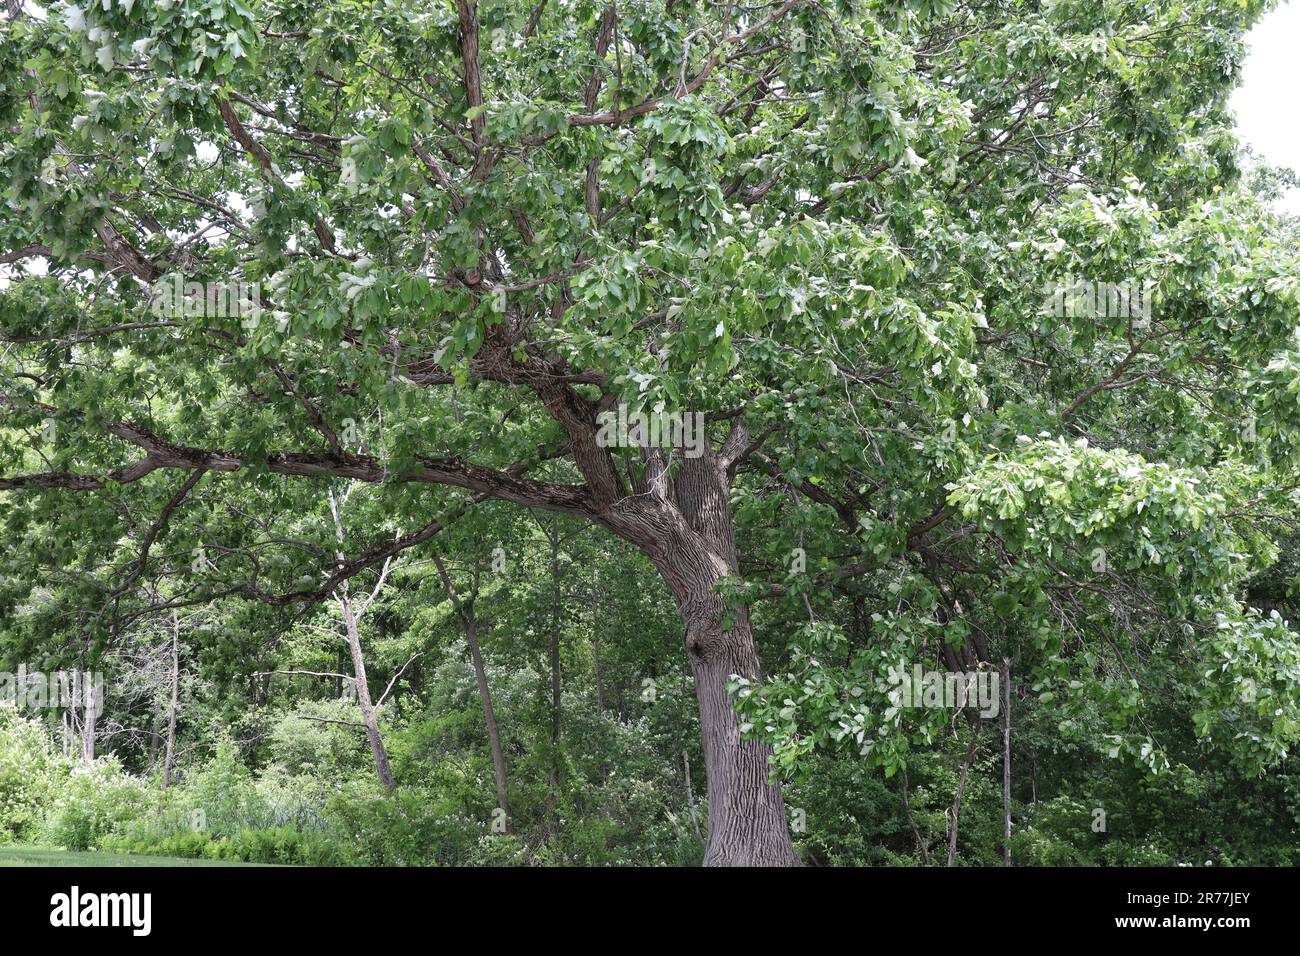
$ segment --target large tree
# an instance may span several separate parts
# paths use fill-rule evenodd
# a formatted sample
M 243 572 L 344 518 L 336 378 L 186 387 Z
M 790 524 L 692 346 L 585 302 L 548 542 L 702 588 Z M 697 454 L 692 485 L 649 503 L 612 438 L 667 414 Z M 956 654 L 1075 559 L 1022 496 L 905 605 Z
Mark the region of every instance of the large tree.
M 1258 1 L 696 2 L 689 0 L 306 3 L 290 0 L 115 0 L 29 11 L 11 0 L 0 48 L 0 122 L 5 128 L 1 262 L 43 259 L 49 275 L 26 275 L 3 291 L 0 487 L 11 555 L 5 586 L 23 595 L 44 576 L 64 585 L 54 619 L 94 644 L 155 607 L 132 588 L 143 577 L 170 576 L 169 605 L 232 594 L 280 605 L 323 600 L 350 576 L 427 541 L 484 498 L 587 519 L 643 551 L 677 602 L 696 685 L 708 786 L 708 864 L 794 864 L 780 788 L 769 780 L 770 742 L 791 762 L 818 738 L 878 732 L 856 686 L 806 656 L 818 711 L 811 730 L 786 686 L 755 729 L 738 722 L 730 689 L 761 680 L 750 610 L 762 598 L 801 602 L 815 636 L 820 596 L 862 577 L 898 603 L 870 627 L 876 645 L 976 668 L 1028 644 L 1053 660 L 1102 652 L 1129 621 L 1215 704 L 1197 730 L 1249 744 L 1264 765 L 1298 737 L 1295 635 L 1242 607 L 1243 581 L 1276 554 L 1261 518 L 1288 513 L 1297 373 L 1295 249 L 1243 187 L 1225 103 Z M 707 440 L 697 449 L 611 444 L 598 416 L 617 407 L 704 418 Z M 371 543 L 338 561 L 320 504 L 323 479 L 373 485 Z M 1154 286 L 1153 309 L 1051 310 L 1043 289 L 1071 281 Z M 246 282 L 257 310 L 232 308 L 215 286 Z

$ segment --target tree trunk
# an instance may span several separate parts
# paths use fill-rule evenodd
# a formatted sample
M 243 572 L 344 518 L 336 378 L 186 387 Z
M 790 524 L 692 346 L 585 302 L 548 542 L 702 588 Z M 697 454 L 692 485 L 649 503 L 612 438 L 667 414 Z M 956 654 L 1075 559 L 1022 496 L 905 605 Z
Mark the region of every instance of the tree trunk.
M 769 782 L 770 747 L 760 742 L 742 740 L 727 684 L 733 674 L 758 679 L 759 669 L 747 614 L 742 611 L 730 631 L 720 629 L 721 602 L 716 610 L 689 608 L 684 614 L 687 647 L 695 680 L 708 789 L 709 832 L 704 865 L 776 866 L 795 865 L 798 861 L 790 841 L 785 806 L 779 787 Z
M 450 599 L 454 610 L 465 634 L 470 651 L 490 746 L 498 805 L 505 817 L 506 831 L 510 832 L 510 821 L 507 793 L 507 771 L 499 728 L 491 700 L 484 663 L 478 638 L 476 617 L 474 607 L 478 592 L 478 576 L 476 571 L 472 591 L 466 600 L 462 601 L 440 556 L 434 555 L 433 561 Z
M 703 837 L 699 825 L 695 804 L 688 752 L 683 750 L 683 759 L 686 800 L 691 820 L 692 826 L 697 838 L 703 842 Z
M 770 746 L 755 740 L 742 740 L 727 684 L 734 674 L 758 680 L 759 664 L 747 610 L 736 610 L 730 629 L 723 630 L 724 604 L 714 588 L 723 578 L 739 572 L 729 501 L 729 480 L 726 467 L 706 444 L 703 457 L 682 459 L 676 478 L 669 480 L 665 461 L 652 458 L 642 494 L 626 502 L 609 525 L 645 551 L 666 581 L 677 602 L 684 623 L 685 641 L 693 672 L 700 717 L 709 806 L 705 866 L 783 866 L 800 865 L 789 835 L 786 809 L 779 786 L 769 783 Z
M 174 760 L 174 751 L 178 706 L 179 672 L 178 640 L 179 634 L 179 622 L 174 610 L 172 620 L 172 643 L 171 694 L 168 727 L 165 750 L 163 788 L 164 792 L 169 788 Z
M 561 599 L 558 570 L 559 545 L 560 541 L 557 521 L 553 515 L 550 530 L 550 572 L 552 593 L 551 598 L 551 625 L 549 653 L 550 687 L 552 720 L 550 765 L 548 775 L 548 808 L 558 827 L 559 749 L 562 725 L 560 654 Z
M 962 799 L 968 776 L 979 742 L 979 725 L 975 729 L 965 760 L 961 769 L 959 779 L 950 813 L 949 843 L 947 861 L 949 868 L 955 864 L 957 849 L 959 818 Z
M 1002 679 L 1003 711 L 1003 791 L 1004 813 L 1004 866 L 1011 866 L 1011 833 L 1012 829 L 1011 810 L 1011 707 L 1010 658 L 1004 658 Z
M 391 565 L 386 560 L 373 593 L 356 606 L 351 599 L 348 579 L 343 581 L 333 595 L 340 609 L 345 627 L 345 638 L 352 657 L 355 689 L 379 779 L 390 794 L 395 792 L 396 787 L 388 755 L 383 743 L 374 706 L 371 699 L 359 632 L 359 619 L 379 596 Z M 338 542 L 336 561 L 340 567 L 344 562 L 344 530 L 339 503 L 331 490 L 328 499 Z M 339 677 L 340 689 L 343 677 Z
M 484 664 L 478 640 L 476 625 L 472 618 L 463 618 L 463 624 L 469 646 L 488 735 L 493 766 L 498 806 L 505 815 L 507 831 L 509 831 L 509 810 L 507 796 L 507 783 L 505 759 L 497 721 L 491 701 Z
M 605 708 L 604 701 L 604 693 L 599 632 L 593 632 L 593 652 L 595 687 L 595 703 L 597 716 L 602 716 Z
M 909 793 L 909 781 L 907 771 L 903 766 L 901 776 L 901 802 L 906 817 L 913 832 L 922 860 L 922 865 L 929 866 L 931 862 L 928 845 L 924 840 L 917 824 L 910 804 Z
M 96 706 L 93 691 L 87 686 L 84 692 L 83 706 L 84 704 L 82 727 L 82 761 L 87 764 L 93 763 L 95 756 L 95 742 Z
M 599 602 L 599 573 L 597 569 L 593 573 L 594 585 L 592 595 L 593 620 L 592 633 L 592 648 L 595 691 L 595 703 L 597 717 L 603 715 L 604 707 L 604 692 L 600 638 L 601 620 Z
M 358 701 L 379 778 L 389 793 L 395 792 L 396 787 L 388 756 L 382 740 L 375 710 L 370 695 L 356 617 L 345 582 L 336 594 L 343 616 L 349 648 L 351 652 Z

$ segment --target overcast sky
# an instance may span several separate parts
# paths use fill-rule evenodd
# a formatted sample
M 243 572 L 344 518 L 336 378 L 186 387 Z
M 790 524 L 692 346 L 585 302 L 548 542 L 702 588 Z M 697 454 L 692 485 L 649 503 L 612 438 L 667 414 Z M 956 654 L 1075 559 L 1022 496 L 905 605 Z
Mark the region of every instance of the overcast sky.
M 1300 0 L 1292 0 L 1266 16 L 1247 36 L 1250 49 L 1244 68 L 1242 84 L 1232 99 L 1232 104 L 1237 113 L 1240 136 L 1272 165 L 1287 166 L 1300 173 Z M 1292 189 L 1284 206 L 1291 211 L 1300 213 L 1300 190 Z

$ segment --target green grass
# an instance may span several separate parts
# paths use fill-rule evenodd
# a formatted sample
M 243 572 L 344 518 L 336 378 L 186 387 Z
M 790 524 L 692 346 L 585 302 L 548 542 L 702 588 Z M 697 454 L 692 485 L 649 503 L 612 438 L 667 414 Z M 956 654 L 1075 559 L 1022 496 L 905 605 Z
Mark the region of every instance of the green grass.
M 249 864 L 236 862 L 203 860 L 157 856 L 137 856 L 90 852 L 76 852 L 34 847 L 0 847 L 0 867 L 36 866 L 49 867 L 180 867 L 203 866 L 255 866 L 263 864 Z

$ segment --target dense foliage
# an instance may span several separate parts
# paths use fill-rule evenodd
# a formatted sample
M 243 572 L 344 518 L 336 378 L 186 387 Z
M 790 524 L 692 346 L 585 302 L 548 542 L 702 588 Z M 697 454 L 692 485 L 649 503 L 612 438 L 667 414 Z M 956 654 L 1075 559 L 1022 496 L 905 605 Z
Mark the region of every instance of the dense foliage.
M 0 537 L 0 669 L 104 671 L 108 702 L 96 722 L 53 709 L 44 723 L 0 706 L 0 840 L 270 862 L 387 864 L 1000 863 L 1009 815 L 1011 861 L 1047 864 L 1300 863 L 1300 785 L 1289 755 L 1300 736 L 1295 530 L 1300 510 L 1300 243 L 1270 202 L 1290 177 L 1254 164 L 1237 143 L 1226 106 L 1261 0 L 788 0 L 747 5 L 676 0 L 109 0 L 42 7 L 9 0 L 0 49 Z M 902 701 L 895 677 L 916 667 L 1001 677 L 1011 716 Z M 699 418 L 703 446 L 643 447 L 601 429 L 611 412 Z

